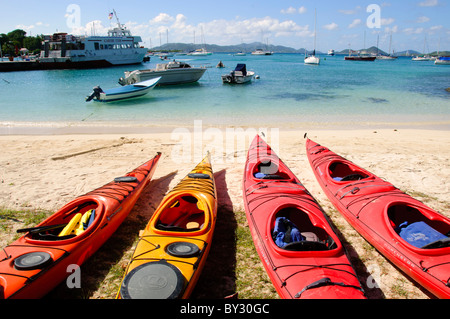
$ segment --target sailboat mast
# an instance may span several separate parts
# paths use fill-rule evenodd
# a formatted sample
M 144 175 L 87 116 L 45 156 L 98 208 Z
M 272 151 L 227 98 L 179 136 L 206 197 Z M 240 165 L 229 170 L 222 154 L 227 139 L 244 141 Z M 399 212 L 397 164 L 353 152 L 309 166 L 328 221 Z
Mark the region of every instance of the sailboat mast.
M 316 39 L 317 31 L 316 33 L 317 17 L 317 11 L 315 8 L 315 19 L 314 34 L 314 54 L 315 56 L 316 46 Z

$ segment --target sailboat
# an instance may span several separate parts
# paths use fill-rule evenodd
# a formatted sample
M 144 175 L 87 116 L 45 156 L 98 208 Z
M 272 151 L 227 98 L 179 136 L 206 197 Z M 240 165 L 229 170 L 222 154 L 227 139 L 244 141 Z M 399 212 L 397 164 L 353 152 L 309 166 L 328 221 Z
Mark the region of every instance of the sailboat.
M 424 38 L 424 42 L 423 55 L 421 56 L 416 56 L 412 58 L 412 61 L 429 61 L 431 60 L 431 56 L 425 54 L 426 41 L 426 37 Z
M 376 60 L 394 60 L 398 58 L 390 54 L 391 50 L 392 38 L 392 32 L 390 36 L 390 41 L 388 55 L 383 55 L 377 54 Z M 377 50 L 378 48 L 378 37 L 377 39 Z
M 316 23 L 317 13 L 315 9 L 315 19 L 314 36 L 314 50 L 312 55 L 308 56 L 307 57 L 306 50 L 305 51 L 305 56 L 304 63 L 307 64 L 312 64 L 316 65 L 320 64 L 320 58 L 315 56 L 316 46 Z

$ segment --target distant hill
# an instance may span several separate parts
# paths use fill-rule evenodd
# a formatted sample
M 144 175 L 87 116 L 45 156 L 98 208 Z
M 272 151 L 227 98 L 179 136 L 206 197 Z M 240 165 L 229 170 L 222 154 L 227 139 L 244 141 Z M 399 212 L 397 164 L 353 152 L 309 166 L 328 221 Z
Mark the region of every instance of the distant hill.
M 212 44 L 206 44 L 205 47 L 207 51 L 215 53 L 228 53 L 245 52 L 249 53 L 254 51 L 257 49 L 262 49 L 271 51 L 275 53 L 297 53 L 304 54 L 306 50 L 302 48 L 298 50 L 293 48 L 279 45 L 270 45 L 268 46 L 262 43 L 258 42 L 252 43 L 244 43 L 237 45 L 231 45 L 223 46 Z M 151 51 L 170 51 L 189 52 L 201 48 L 201 44 L 185 43 L 168 43 L 161 46 L 152 48 Z
M 371 47 L 366 49 L 362 49 L 356 50 L 352 49 L 352 52 L 354 55 L 358 53 L 359 52 L 363 53 L 372 54 L 377 55 L 375 54 L 384 55 L 388 55 L 388 53 L 374 46 Z M 343 55 L 349 55 L 349 49 L 348 49 L 337 52 L 334 54 Z
M 254 42 L 252 43 L 244 43 L 236 45 L 229 45 L 223 46 L 212 44 L 206 44 L 206 50 L 215 53 L 229 53 L 244 52 L 249 53 L 254 51 L 257 49 L 269 50 L 275 53 L 284 53 L 305 54 L 305 49 L 303 48 L 297 50 L 293 48 L 279 45 L 267 45 L 260 42 Z M 152 48 L 151 51 L 163 51 L 186 52 L 190 52 L 201 48 L 201 44 L 185 43 L 168 43 L 161 46 Z M 375 54 L 388 55 L 388 53 L 374 46 L 366 49 L 352 50 L 354 52 L 361 51 L 370 54 Z M 413 50 L 407 50 L 399 52 L 395 52 L 394 55 L 399 56 L 405 56 L 420 55 L 423 53 Z M 350 50 L 346 49 L 344 50 L 335 52 L 336 55 L 348 55 Z M 438 55 L 445 56 L 450 56 L 450 51 L 441 51 Z M 327 54 L 316 50 L 316 54 L 320 55 Z M 437 55 L 437 52 L 432 52 L 431 55 Z

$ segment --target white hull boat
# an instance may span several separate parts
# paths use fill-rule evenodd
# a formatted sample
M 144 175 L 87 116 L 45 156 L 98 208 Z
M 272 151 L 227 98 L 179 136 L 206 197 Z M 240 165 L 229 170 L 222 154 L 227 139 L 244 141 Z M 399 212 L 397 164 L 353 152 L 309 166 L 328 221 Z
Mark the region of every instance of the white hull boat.
M 450 57 L 438 57 L 435 61 L 434 63 L 437 65 L 450 65 Z
M 320 63 L 320 58 L 315 56 L 316 46 L 316 34 L 317 36 L 316 28 L 317 14 L 315 10 L 315 18 L 314 37 L 314 49 L 313 54 L 309 56 L 305 56 L 304 63 L 306 64 L 319 65 Z M 306 51 L 305 52 L 306 54 Z
M 304 59 L 304 63 L 307 64 L 319 65 L 320 63 L 320 58 L 315 56 L 316 55 L 311 55 L 313 56 L 309 56 Z
M 86 98 L 87 103 L 92 100 L 102 102 L 109 102 L 127 99 L 140 97 L 146 95 L 158 84 L 158 81 L 162 78 L 158 77 L 147 81 L 141 82 L 134 84 L 116 88 L 105 90 L 103 90 L 99 87 L 95 87 L 94 91 L 91 95 Z
M 155 69 L 136 70 L 131 72 L 125 72 L 125 77 L 118 80 L 121 85 L 127 85 L 149 80 L 154 78 L 161 77 L 161 79 L 158 83 L 159 86 L 167 85 L 186 84 L 196 82 L 203 76 L 206 71 L 206 67 L 192 67 L 188 64 L 183 62 L 173 61 L 171 62 L 157 65 Z

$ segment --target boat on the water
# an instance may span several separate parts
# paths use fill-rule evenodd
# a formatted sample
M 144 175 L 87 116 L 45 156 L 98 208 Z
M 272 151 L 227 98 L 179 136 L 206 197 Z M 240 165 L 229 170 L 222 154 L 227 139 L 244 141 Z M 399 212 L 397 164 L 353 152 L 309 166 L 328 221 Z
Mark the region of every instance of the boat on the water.
M 412 61 L 428 61 L 432 60 L 432 57 L 427 55 L 422 55 L 424 56 L 416 56 L 412 58 Z
M 86 98 L 86 103 L 92 100 L 102 102 L 109 102 L 127 99 L 141 97 L 149 93 L 158 83 L 161 77 L 160 77 L 130 85 L 104 90 L 103 90 L 98 86 L 94 88 L 92 94 Z
M 251 71 L 247 71 L 246 64 L 237 64 L 236 68 L 228 74 L 222 75 L 222 79 L 223 83 L 234 84 L 239 84 L 250 83 L 255 75 L 255 72 Z
M 212 52 L 207 51 L 205 48 L 200 48 L 202 49 L 198 49 L 194 51 L 188 53 L 187 55 L 192 56 L 203 56 L 212 55 Z
M 314 49 L 312 55 L 308 55 L 306 49 L 305 52 L 305 56 L 304 63 L 306 64 L 319 65 L 320 63 L 320 58 L 315 55 L 316 53 L 316 34 L 317 36 L 316 27 L 316 20 L 317 20 L 316 16 L 317 14 L 315 10 L 315 18 L 314 37 Z
M 217 217 L 217 196 L 214 177 L 209 153 L 204 159 L 166 195 L 152 216 L 144 230 L 140 232 L 138 242 L 131 260 L 128 264 L 116 299 L 188 299 L 200 276 L 210 250 Z
M 109 30 L 107 36 L 76 36 L 65 33 L 58 33 L 44 36 L 41 54 L 38 58 L 28 61 L 12 61 L 0 62 L 0 72 L 15 71 L 40 70 L 65 69 L 79 69 L 100 68 L 123 65 L 137 64 L 142 63 L 147 52 L 146 48 L 139 46 L 143 39 L 139 36 L 132 36 L 131 32 L 122 25 L 117 18 L 117 27 Z
M 264 50 L 259 48 L 254 51 L 250 53 L 252 54 L 250 55 L 272 55 L 273 53 L 272 51 Z
M 349 50 L 349 55 L 344 58 L 345 60 L 350 61 L 374 61 L 376 58 L 376 56 L 373 56 L 359 52 L 358 51 L 358 55 L 352 55 L 352 51 L 353 52 L 355 51 Z
M 328 50 L 327 54 L 330 56 L 334 56 L 335 54 L 335 50 L 331 49 L 329 50 Z
M 450 65 L 450 56 L 441 56 L 436 59 L 434 63 L 437 65 Z
M 35 227 L 18 230 L 23 236 L 0 251 L 0 299 L 33 299 L 42 298 L 64 280 L 74 270 L 73 266 L 79 267 L 105 243 L 122 223 L 128 215 L 144 189 L 149 184 L 161 156 L 159 152 L 154 158 L 122 177 L 116 178 L 111 182 L 99 188 L 77 198 L 67 204 Z
M 123 77 L 118 80 L 121 85 L 127 85 L 149 80 L 154 78 L 161 77 L 161 79 L 158 83 L 160 86 L 192 83 L 197 82 L 203 76 L 206 71 L 206 67 L 193 67 L 187 63 L 174 60 L 168 63 L 157 64 L 156 69 L 146 69 L 142 70 L 126 71 Z
M 263 265 L 273 284 L 282 299 L 365 299 L 364 293 L 354 269 L 336 232 L 325 213 L 317 202 L 294 174 L 261 137 L 257 135 L 249 147 L 244 173 L 243 186 L 243 196 L 247 220 L 255 246 Z
M 450 219 L 428 207 L 423 203 L 413 198 L 386 181 L 333 152 L 329 149 L 308 139 L 306 145 L 308 159 L 318 181 L 324 192 L 336 208 L 355 229 L 364 238 L 397 267 L 407 275 L 439 298 L 450 299 Z

